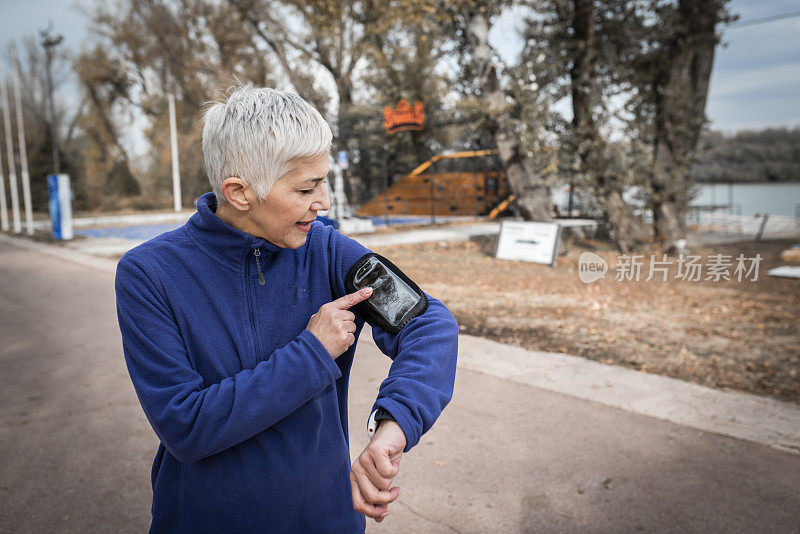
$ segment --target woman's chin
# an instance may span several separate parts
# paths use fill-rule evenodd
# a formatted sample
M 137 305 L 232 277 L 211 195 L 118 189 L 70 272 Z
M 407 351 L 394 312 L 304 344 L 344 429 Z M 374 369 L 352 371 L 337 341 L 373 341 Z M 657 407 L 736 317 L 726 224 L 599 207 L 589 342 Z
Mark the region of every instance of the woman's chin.
M 307 234 L 303 233 L 302 235 L 292 235 L 291 238 L 285 240 L 284 248 L 296 249 L 302 247 L 306 242 L 307 238 Z M 293 234 L 297 234 L 294 231 Z

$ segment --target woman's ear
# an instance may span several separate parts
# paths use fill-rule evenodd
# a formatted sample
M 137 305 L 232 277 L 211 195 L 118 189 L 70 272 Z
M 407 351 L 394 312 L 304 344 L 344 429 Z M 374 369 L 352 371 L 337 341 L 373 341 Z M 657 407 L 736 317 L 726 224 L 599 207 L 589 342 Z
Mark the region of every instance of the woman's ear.
M 222 193 L 229 204 L 237 210 L 247 210 L 251 207 L 252 203 L 251 197 L 253 196 L 250 186 L 241 179 L 237 177 L 229 177 L 222 182 L 221 189 Z

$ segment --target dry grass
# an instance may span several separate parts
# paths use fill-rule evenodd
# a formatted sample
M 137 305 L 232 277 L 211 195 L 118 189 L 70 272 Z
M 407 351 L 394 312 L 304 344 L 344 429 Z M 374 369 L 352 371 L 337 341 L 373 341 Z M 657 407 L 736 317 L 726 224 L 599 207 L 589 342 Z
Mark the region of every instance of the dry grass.
M 618 254 L 602 241 L 571 242 L 554 267 L 493 259 L 494 242 L 494 238 L 460 243 L 439 243 L 390 247 L 377 250 L 400 266 L 427 291 L 444 302 L 455 315 L 464 332 L 535 350 L 567 353 L 591 359 L 691 381 L 715 388 L 740 390 L 800 403 L 800 280 L 768 277 L 766 271 L 781 264 L 778 254 L 793 241 L 752 242 L 715 246 L 689 252 L 703 257 L 704 266 L 710 254 L 762 256 L 757 280 L 689 281 L 675 280 L 676 264 L 669 269 L 670 281 L 645 280 L 650 257 L 646 257 L 640 282 L 614 280 Z M 579 254 L 589 249 L 607 260 L 610 269 L 605 278 L 589 285 L 581 282 L 576 271 Z

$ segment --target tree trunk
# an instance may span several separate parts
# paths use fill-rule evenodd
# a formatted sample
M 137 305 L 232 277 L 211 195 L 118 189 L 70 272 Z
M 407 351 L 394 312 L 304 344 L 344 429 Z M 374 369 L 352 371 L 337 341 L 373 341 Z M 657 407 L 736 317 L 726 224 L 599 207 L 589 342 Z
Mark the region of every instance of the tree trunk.
M 580 163 L 580 172 L 591 178 L 598 201 L 602 208 L 609 227 L 611 238 L 621 252 L 628 253 L 640 245 L 650 241 L 650 231 L 625 203 L 622 194 L 622 185 L 610 173 L 604 154 L 604 142 L 592 113 L 600 94 L 596 78 L 597 44 L 594 23 L 593 0 L 574 0 L 572 27 L 574 31 L 575 51 L 573 65 L 570 71 L 573 115 L 573 132 L 577 141 L 577 151 Z
M 609 188 L 603 200 L 605 216 L 608 223 L 611 239 L 622 253 L 628 253 L 644 245 L 652 242 L 652 233 L 646 224 L 637 216 L 633 212 L 630 206 L 625 203 L 620 189 Z
M 512 119 L 506 108 L 506 95 L 500 87 L 495 65 L 492 60 L 493 51 L 488 41 L 489 29 L 488 17 L 485 12 L 475 9 L 466 14 L 468 41 L 471 49 L 474 71 L 479 78 L 479 90 L 486 104 L 491 132 L 497 147 L 501 164 L 504 170 L 511 190 L 515 196 L 516 206 L 523 218 L 536 221 L 551 221 L 551 193 L 548 187 L 541 183 L 537 183 L 537 177 L 530 175 L 524 166 L 520 146 L 513 128 Z
M 656 240 L 665 252 L 674 251 L 676 240 L 686 238 L 685 218 L 689 200 L 688 196 L 690 185 L 689 168 L 705 119 L 704 113 L 717 38 L 714 29 L 724 13 L 725 0 L 680 0 L 675 13 L 676 20 L 672 38 L 666 44 L 664 60 L 655 80 L 655 153 L 651 192 Z

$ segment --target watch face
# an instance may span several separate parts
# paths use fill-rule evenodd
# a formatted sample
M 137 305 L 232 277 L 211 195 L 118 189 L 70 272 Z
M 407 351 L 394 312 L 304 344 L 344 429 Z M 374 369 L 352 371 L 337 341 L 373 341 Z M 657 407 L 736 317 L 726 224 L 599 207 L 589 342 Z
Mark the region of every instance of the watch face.
M 404 323 L 404 318 L 414 312 L 414 308 L 420 301 L 422 297 L 409 286 L 406 282 L 390 269 L 385 266 L 377 257 L 371 256 L 356 271 L 353 278 L 353 283 L 358 290 L 368 286 L 373 289 L 373 295 L 364 303 L 377 313 L 381 315 L 388 324 L 395 328 Z

